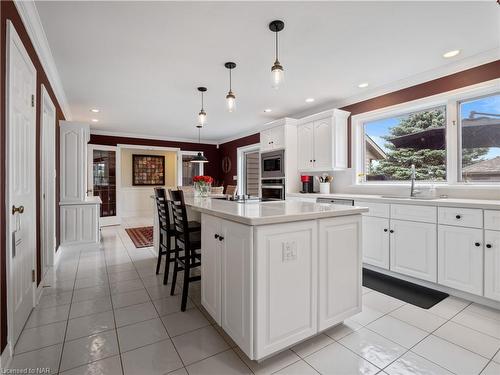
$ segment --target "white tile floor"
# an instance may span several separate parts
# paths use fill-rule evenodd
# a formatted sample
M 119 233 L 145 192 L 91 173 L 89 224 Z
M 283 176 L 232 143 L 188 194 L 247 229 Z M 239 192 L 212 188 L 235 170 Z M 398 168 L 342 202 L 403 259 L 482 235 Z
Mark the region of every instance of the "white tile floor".
M 155 258 L 149 249 L 136 249 L 124 230 L 124 226 L 150 225 L 149 219 L 134 218 L 122 226 L 103 228 L 103 245 L 101 249 L 78 249 L 66 250 L 45 289 L 41 301 L 30 317 L 15 349 L 12 368 L 26 368 L 49 367 L 54 374 L 121 374 L 130 375 L 173 374 L 311 374 L 467 374 L 500 375 L 500 311 L 450 297 L 427 311 L 364 287 L 363 312 L 311 340 L 304 342 L 261 363 L 250 361 L 219 328 L 201 307 L 199 283 L 191 283 L 188 312 L 180 313 L 180 297 L 169 295 L 170 285 L 162 286 L 162 276 L 155 276 Z

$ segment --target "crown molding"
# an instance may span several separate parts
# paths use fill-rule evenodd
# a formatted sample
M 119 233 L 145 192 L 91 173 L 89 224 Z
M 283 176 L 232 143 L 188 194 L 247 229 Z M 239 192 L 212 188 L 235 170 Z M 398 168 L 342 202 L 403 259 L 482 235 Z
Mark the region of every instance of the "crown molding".
M 202 139 L 198 143 L 198 139 L 184 138 L 169 137 L 165 137 L 154 135 L 149 135 L 133 133 L 121 132 L 108 131 L 98 130 L 91 128 L 90 133 L 96 135 L 131 138 L 143 139 L 154 140 L 176 142 L 192 143 L 196 144 L 200 143 L 219 146 L 220 142 L 211 140 L 206 140 Z
M 71 112 L 53 56 L 34 1 L 32 0 L 14 0 L 14 3 L 24 25 L 38 57 L 45 72 L 66 120 L 71 120 Z

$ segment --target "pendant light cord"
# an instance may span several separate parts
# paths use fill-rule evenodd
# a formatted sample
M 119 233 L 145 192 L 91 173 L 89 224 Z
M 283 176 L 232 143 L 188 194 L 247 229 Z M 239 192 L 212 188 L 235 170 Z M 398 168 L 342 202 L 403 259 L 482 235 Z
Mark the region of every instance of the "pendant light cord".
M 278 41 L 279 43 L 278 38 L 278 33 L 277 31 L 275 32 L 276 38 L 276 61 L 280 61 L 278 59 Z
M 201 109 L 203 112 L 204 108 L 204 94 L 205 93 L 201 92 L 201 107 L 202 107 Z
M 231 93 L 232 89 L 232 78 L 231 71 L 232 73 L 232 68 L 230 68 L 229 71 L 229 76 L 230 90 L 229 90 Z

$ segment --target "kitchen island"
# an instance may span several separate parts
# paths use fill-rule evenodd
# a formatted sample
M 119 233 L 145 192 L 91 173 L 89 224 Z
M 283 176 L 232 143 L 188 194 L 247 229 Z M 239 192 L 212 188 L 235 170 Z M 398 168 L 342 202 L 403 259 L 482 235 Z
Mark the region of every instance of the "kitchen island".
M 288 201 L 240 203 L 209 198 L 186 197 L 185 201 L 190 210 L 201 214 L 202 237 L 201 302 L 205 309 L 250 359 L 261 360 L 333 326 L 361 311 L 362 264 L 361 259 L 361 212 L 367 212 L 366 208 Z

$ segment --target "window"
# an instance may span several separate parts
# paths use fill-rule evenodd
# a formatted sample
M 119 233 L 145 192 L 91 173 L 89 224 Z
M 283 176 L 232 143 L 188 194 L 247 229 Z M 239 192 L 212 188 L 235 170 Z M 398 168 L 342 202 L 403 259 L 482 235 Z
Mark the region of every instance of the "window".
M 500 93 L 460 102 L 459 105 L 459 120 L 460 158 L 461 166 L 459 174 L 463 182 L 500 182 Z
M 416 179 L 430 181 L 445 181 L 447 176 L 446 163 L 446 105 L 420 111 L 378 120 L 365 122 L 363 135 L 364 159 L 363 167 L 366 181 L 407 181 L 410 177 L 412 163 L 416 168 Z
M 199 175 L 203 175 L 203 163 L 192 163 L 191 161 L 198 152 L 186 151 L 181 151 L 178 160 L 178 186 L 193 186 L 193 177 Z

